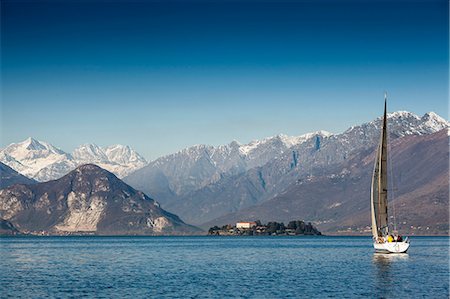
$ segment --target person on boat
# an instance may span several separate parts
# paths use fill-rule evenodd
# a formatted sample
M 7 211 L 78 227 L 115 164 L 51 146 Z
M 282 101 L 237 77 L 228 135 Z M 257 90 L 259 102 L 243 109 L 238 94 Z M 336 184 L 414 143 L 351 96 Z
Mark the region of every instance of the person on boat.
M 385 243 L 385 239 L 382 237 L 380 236 L 376 239 L 377 243 Z
M 394 237 L 392 235 L 388 235 L 387 240 L 389 242 L 393 242 L 394 241 Z

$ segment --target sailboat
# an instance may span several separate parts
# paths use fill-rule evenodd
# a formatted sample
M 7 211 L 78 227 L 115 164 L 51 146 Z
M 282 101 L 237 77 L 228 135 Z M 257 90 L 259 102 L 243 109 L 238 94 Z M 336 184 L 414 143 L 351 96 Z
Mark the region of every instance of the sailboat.
M 408 249 L 410 245 L 408 238 L 404 239 L 394 231 L 391 232 L 388 223 L 388 181 L 387 160 L 388 156 L 387 137 L 387 96 L 385 93 L 385 98 L 384 113 L 382 121 L 382 127 L 380 141 L 377 151 L 371 187 L 371 212 L 373 243 L 376 252 L 381 253 L 405 253 Z

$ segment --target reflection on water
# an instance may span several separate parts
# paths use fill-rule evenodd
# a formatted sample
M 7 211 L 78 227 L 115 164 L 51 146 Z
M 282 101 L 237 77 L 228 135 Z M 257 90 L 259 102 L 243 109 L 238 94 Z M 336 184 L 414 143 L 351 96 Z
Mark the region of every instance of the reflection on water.
M 400 268 L 399 264 L 406 262 L 408 262 L 409 256 L 407 253 L 393 254 L 373 253 L 372 262 L 374 266 L 375 270 L 375 289 L 377 293 L 377 297 L 395 297 L 396 289 L 403 286 L 396 285 L 396 281 L 398 281 L 395 276 L 400 273 Z
M 407 261 L 409 258 L 409 254 L 405 253 L 396 253 L 388 254 L 378 253 L 374 253 L 373 256 L 372 260 L 375 265 L 387 265 L 392 264 L 396 262 Z

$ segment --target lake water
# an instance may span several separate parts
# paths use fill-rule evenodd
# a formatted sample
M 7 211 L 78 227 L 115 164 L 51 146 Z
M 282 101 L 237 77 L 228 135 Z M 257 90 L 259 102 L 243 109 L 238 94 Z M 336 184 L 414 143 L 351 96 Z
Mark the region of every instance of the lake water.
M 67 297 L 80 298 L 84 297 L 107 298 L 328 298 L 449 298 L 449 237 L 413 237 L 409 255 L 378 255 L 373 253 L 371 238 L 367 237 L 1 237 L 0 242 L 0 296 L 18 298 Z

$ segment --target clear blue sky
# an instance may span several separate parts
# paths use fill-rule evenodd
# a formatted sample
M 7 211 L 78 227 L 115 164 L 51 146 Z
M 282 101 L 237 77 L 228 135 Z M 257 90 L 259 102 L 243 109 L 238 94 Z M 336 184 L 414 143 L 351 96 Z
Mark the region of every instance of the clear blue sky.
M 1 0 L 1 146 L 20 141 L 29 136 L 50 142 L 69 152 L 81 143 L 114 144 L 129 144 L 150 160 L 194 144 L 224 144 L 234 140 L 244 142 L 281 133 L 296 135 L 322 129 L 339 133 L 352 125 L 371 120 L 381 114 L 384 89 L 390 93 L 389 110 L 406 110 L 421 114 L 432 110 L 448 119 L 448 0 L 399 1 L 369 0 L 347 1 L 325 0 L 281 1 L 146 1 L 23 1 Z

